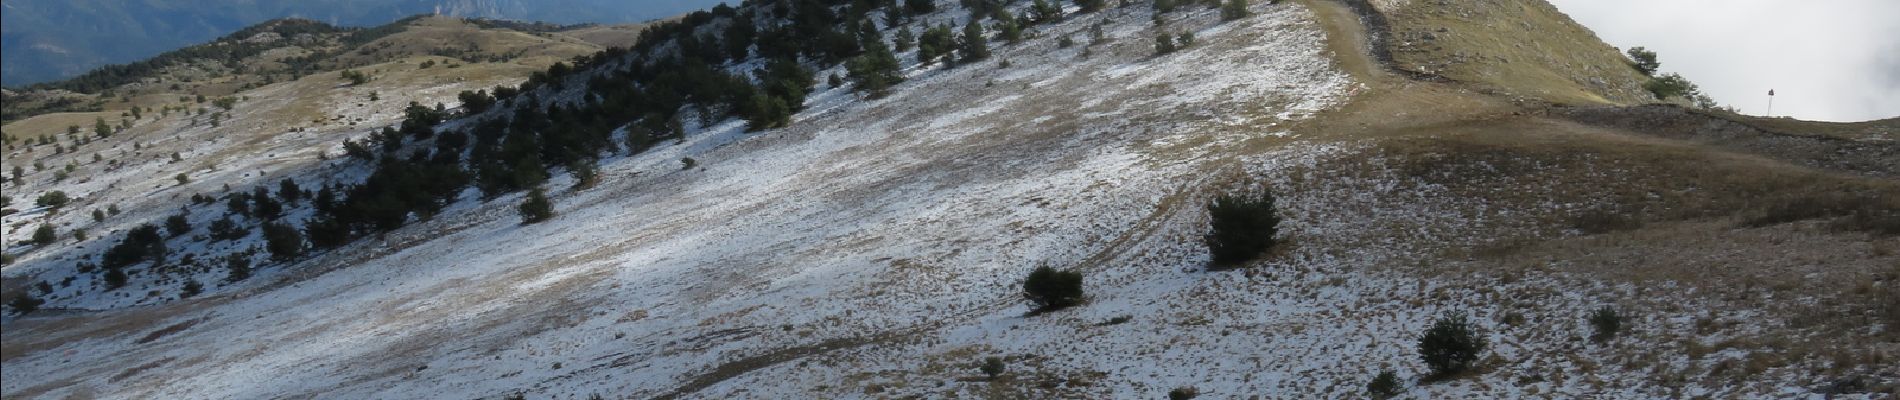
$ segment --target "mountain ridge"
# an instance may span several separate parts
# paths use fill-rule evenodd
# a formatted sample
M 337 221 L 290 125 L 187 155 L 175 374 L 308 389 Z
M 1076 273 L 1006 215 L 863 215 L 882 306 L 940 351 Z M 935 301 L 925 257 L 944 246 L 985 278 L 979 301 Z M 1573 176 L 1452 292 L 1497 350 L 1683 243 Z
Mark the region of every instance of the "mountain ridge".
M 340 26 L 377 26 L 409 16 L 435 14 L 458 17 L 540 21 L 562 24 L 596 23 L 611 24 L 642 23 L 714 4 L 719 0 L 675 0 L 628 3 L 593 0 L 561 0 L 530 7 L 522 0 L 350 0 L 341 2 L 265 1 L 200 1 L 148 0 L 140 2 L 7 0 L 4 27 L 0 32 L 0 46 L 8 50 L 0 61 L 7 72 L 2 85 L 16 87 L 75 76 L 102 65 L 136 61 L 164 51 L 215 38 L 242 27 L 276 18 L 303 18 Z
M 1821 344 L 1801 338 L 1893 334 L 1880 313 L 1891 287 L 1895 183 L 1878 177 L 1893 121 L 1829 127 L 1690 111 L 1645 131 L 1618 121 L 1653 111 L 1603 106 L 1608 97 L 1575 80 L 1487 80 L 1484 74 L 1423 81 L 1371 67 L 1358 18 L 1333 1 L 1253 4 L 1244 19 L 1194 5 L 1161 12 L 1144 4 L 1082 13 L 1077 5 L 1008 39 L 1012 21 L 952 5 L 894 20 L 912 31 L 979 20 L 990 57 L 919 60 L 922 50 L 897 51 L 899 81 L 882 94 L 863 88 L 867 57 L 829 55 L 824 31 L 797 41 L 808 77 L 783 116 L 768 108 L 783 86 L 742 104 L 726 98 L 789 68 L 754 59 L 655 71 L 642 64 L 730 49 L 701 42 L 748 13 L 770 24 L 767 7 L 690 16 L 648 31 L 639 44 L 540 70 L 496 101 L 454 92 L 487 87 L 413 74 L 416 58 L 368 69 L 390 100 L 339 116 L 363 128 L 332 124 L 315 137 L 266 129 L 238 138 L 265 143 L 306 139 L 280 158 L 192 157 L 229 173 L 192 176 L 210 194 L 220 181 L 268 187 L 281 177 L 336 179 L 326 189 L 375 178 L 374 163 L 351 160 L 351 145 L 388 143 L 377 127 L 403 128 L 394 151 L 370 159 L 415 166 L 456 135 L 519 122 L 553 144 L 561 121 L 586 121 L 593 106 L 665 95 L 692 80 L 724 83 L 684 96 L 673 118 L 632 115 L 604 124 L 615 147 L 594 162 L 534 164 L 557 211 L 550 221 L 524 225 L 515 213 L 524 188 L 468 191 L 400 227 L 295 261 L 260 261 L 250 283 L 213 286 L 196 299 L 175 294 L 178 280 L 216 278 L 222 270 L 171 272 L 134 265 L 133 288 L 52 299 L 61 305 L 93 300 L 117 310 L 9 319 L 4 393 L 49 398 L 86 389 L 124 397 L 257 397 L 316 394 L 373 398 L 552 396 L 731 398 L 859 397 L 1104 398 L 1199 392 L 1209 396 L 1353 397 L 1381 370 L 1396 371 L 1405 394 L 1431 397 L 1873 395 L 1896 390 L 1882 358 L 1897 351 L 1891 340 Z M 1205 203 L 1222 193 L 1273 191 L 1285 244 L 1238 271 L 1207 271 Z M 1434 317 L 1466 311 L 1497 347 L 1477 373 L 1438 380 L 1415 357 L 1411 341 Z M 367 92 L 326 76 L 248 90 L 227 124 L 269 123 L 268 101 L 317 95 L 344 110 Z M 1085 273 L 1088 301 L 1067 311 L 1033 312 L 1022 300 L 1020 276 L 1039 264 Z M 1611 341 L 1585 344 L 1583 315 L 1605 307 L 1628 311 L 1631 330 Z M 59 274 L 78 249 L 31 250 L 9 269 L 10 287 L 28 287 L 22 267 Z M 23 238 L 25 221 L 88 227 L 83 216 L 32 211 L 8 216 L 8 242 Z M 1402 7 L 1456 7 L 1464 4 L 1384 1 L 1398 26 L 1436 23 Z M 441 101 L 452 117 L 412 140 L 410 122 Z M 1778 144 L 1790 133 L 1838 136 L 1820 151 Z M 1804 162 L 1827 152 L 1851 154 L 1871 165 Z M 60 164 L 84 153 L 46 155 L 42 145 L 22 153 Z M 1532 71 L 1560 71 L 1558 62 L 1512 60 Z M 127 207 L 153 222 L 169 205 Z M 86 207 L 135 198 L 80 195 Z M 220 212 L 214 204 L 192 214 L 196 227 Z M 999 374 L 976 368 L 990 356 L 1006 366 Z M 248 172 L 263 164 L 284 169 L 256 179 Z M 1506 63 L 1473 59 L 1465 67 L 1482 70 Z M 148 305 L 119 308 L 144 289 Z M 38 170 L 27 189 L 52 189 Z M 139 124 L 128 136 L 168 132 Z M 567 156 L 542 143 L 547 158 Z

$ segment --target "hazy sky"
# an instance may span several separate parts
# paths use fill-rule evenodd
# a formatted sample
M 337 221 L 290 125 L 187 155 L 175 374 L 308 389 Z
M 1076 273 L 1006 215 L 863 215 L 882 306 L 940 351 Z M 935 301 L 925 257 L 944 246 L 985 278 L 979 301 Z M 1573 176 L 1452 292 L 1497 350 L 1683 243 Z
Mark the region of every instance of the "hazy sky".
M 1610 44 L 1622 48 L 1644 46 L 1659 53 L 1662 71 L 1681 73 L 1718 101 L 1748 114 L 1761 115 L 1767 105 L 1767 90 L 1776 90 L 1772 113 L 1805 119 L 1837 121 L 1859 121 L 1900 116 L 1900 0 L 1549 0 Z

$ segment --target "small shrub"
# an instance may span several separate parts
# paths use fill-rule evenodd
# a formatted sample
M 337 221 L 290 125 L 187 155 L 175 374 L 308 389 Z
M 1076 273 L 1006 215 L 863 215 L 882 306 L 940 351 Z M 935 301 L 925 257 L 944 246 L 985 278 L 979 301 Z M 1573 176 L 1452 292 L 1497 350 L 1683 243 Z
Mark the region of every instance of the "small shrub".
M 1037 306 L 1036 312 L 1054 311 L 1079 304 L 1083 298 L 1082 276 L 1079 272 L 1067 271 L 1059 271 L 1047 266 L 1042 266 L 1034 270 L 1024 281 L 1024 296 Z
M 128 277 L 121 268 L 107 268 L 103 278 L 108 290 L 116 289 L 124 286 L 128 282 Z
M 33 296 L 29 293 L 23 293 L 14 297 L 8 304 L 17 314 L 24 315 L 36 311 L 38 307 L 44 304 L 43 300 Z
M 43 224 L 35 230 L 31 240 L 36 244 L 44 246 L 56 242 L 58 237 L 55 228 L 49 224 Z
M 979 371 L 983 373 L 989 379 L 993 380 L 997 378 L 1001 375 L 1006 372 L 1006 365 L 1004 361 L 1001 357 L 991 356 L 985 358 L 983 362 L 979 367 Z
M 536 188 L 530 192 L 527 198 L 517 207 L 522 219 L 522 224 L 532 224 L 542 222 L 550 219 L 553 215 L 551 203 L 540 188 Z
M 182 236 L 190 232 L 191 227 L 186 216 L 182 214 L 177 214 L 167 217 L 165 223 L 167 232 L 173 237 Z
M 1275 209 L 1275 199 L 1271 193 L 1263 191 L 1252 195 L 1224 195 L 1215 199 L 1208 207 L 1212 230 L 1204 239 L 1211 253 L 1213 269 L 1226 269 L 1240 266 L 1265 252 L 1275 245 L 1278 225 L 1282 220 Z
M 1489 344 L 1467 320 L 1463 313 L 1452 313 L 1437 320 L 1419 339 L 1418 350 L 1423 360 L 1437 377 L 1445 377 L 1466 371 L 1473 367 Z
M 301 256 L 307 247 L 301 231 L 287 224 L 271 222 L 263 225 L 263 233 L 266 240 L 266 247 L 274 260 L 283 261 L 293 260 Z
M 182 298 L 190 298 L 202 293 L 202 285 L 195 280 L 188 280 L 182 285 L 180 296 Z
M 56 190 L 45 193 L 36 198 L 36 204 L 43 207 L 47 207 L 55 210 L 69 203 L 71 199 L 65 192 Z
M 1248 2 L 1245 0 L 1228 0 L 1222 4 L 1221 14 L 1223 21 L 1229 21 L 1241 19 L 1251 15 L 1248 9 Z
M 1609 306 L 1605 306 L 1595 310 L 1588 315 L 1588 320 L 1594 329 L 1591 339 L 1596 342 L 1604 342 L 1612 339 L 1620 332 L 1622 325 L 1622 318 L 1615 309 Z
M 245 280 L 251 275 L 251 260 L 247 257 L 240 255 L 234 254 L 226 257 L 226 267 L 228 271 L 226 280 L 232 282 L 237 282 Z
M 1367 391 L 1371 397 L 1379 399 L 1384 399 L 1393 397 L 1399 394 L 1402 387 L 1402 385 L 1394 371 L 1388 370 L 1384 370 L 1373 378 L 1367 385 Z
M 1191 387 L 1178 387 L 1168 391 L 1168 398 L 1171 400 L 1188 400 L 1197 397 L 1199 393 L 1198 389 Z

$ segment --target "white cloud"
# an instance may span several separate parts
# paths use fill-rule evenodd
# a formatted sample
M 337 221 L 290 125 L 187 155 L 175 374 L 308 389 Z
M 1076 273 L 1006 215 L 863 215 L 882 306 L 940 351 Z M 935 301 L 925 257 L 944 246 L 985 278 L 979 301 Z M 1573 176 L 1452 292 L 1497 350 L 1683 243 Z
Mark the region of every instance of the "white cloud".
M 1682 73 L 1718 101 L 1751 114 L 1762 114 L 1767 105 L 1767 90 L 1776 90 L 1774 114 L 1814 120 L 1857 121 L 1900 116 L 1900 0 L 1826 0 L 1795 2 L 1771 0 L 1549 0 L 1612 45 L 1622 48 L 1644 46 L 1659 53 L 1664 71 Z

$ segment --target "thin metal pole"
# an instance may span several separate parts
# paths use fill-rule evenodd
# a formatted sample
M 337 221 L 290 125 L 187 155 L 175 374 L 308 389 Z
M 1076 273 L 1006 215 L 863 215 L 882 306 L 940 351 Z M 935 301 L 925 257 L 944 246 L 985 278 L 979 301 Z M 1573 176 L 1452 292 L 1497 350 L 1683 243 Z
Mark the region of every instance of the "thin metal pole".
M 1771 88 L 1768 95 L 1769 96 L 1766 117 L 1773 118 L 1772 111 L 1772 103 L 1774 96 L 1774 92 Z

